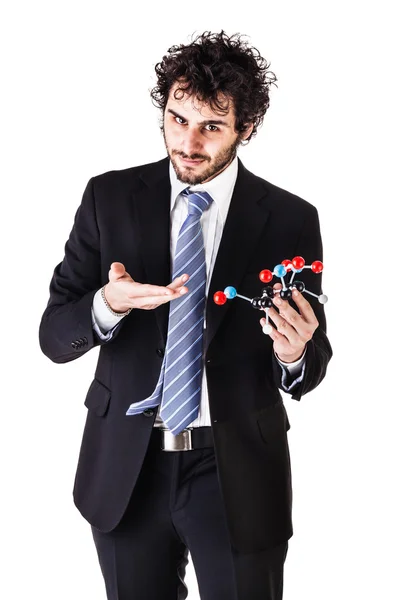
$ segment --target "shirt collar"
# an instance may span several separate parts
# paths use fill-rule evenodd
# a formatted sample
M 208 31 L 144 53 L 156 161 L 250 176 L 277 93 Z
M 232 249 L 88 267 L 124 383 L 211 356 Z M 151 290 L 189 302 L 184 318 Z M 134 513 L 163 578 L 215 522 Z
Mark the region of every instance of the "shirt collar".
M 224 221 L 225 221 L 233 191 L 234 186 L 236 182 L 238 170 L 238 158 L 236 154 L 235 157 L 228 167 L 215 177 L 208 182 L 189 186 L 189 184 L 181 182 L 177 177 L 171 161 L 169 161 L 169 173 L 171 185 L 171 211 L 174 207 L 178 196 L 185 188 L 189 187 L 194 190 L 199 191 L 205 191 L 211 195 L 219 210 Z

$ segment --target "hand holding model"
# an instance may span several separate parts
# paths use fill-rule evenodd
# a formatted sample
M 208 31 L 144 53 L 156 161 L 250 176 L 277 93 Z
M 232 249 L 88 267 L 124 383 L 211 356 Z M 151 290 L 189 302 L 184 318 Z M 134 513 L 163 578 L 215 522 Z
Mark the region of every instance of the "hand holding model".
M 312 339 L 313 335 L 319 324 L 315 314 L 310 304 L 306 299 L 296 288 L 292 293 L 292 297 L 300 312 L 300 314 L 293 308 L 290 305 L 288 301 L 281 298 L 279 294 L 275 295 L 273 302 L 279 309 L 279 313 L 271 306 L 268 311 L 268 317 L 272 320 L 277 329 L 270 327 L 268 332 L 273 341 L 273 348 L 279 359 L 288 363 L 294 362 L 302 356 L 307 342 Z M 273 287 L 274 291 L 282 289 L 282 284 L 276 283 Z M 267 324 L 266 318 L 261 318 L 260 323 L 263 329 Z
M 304 292 L 318 299 L 319 303 L 324 304 L 329 300 L 325 294 L 316 294 L 305 288 L 304 282 L 295 279 L 296 274 L 306 269 L 310 269 L 317 274 L 323 272 L 323 263 L 317 259 L 307 266 L 303 257 L 297 256 L 290 260 L 286 259 L 276 266 L 272 271 L 265 269 L 259 273 L 259 279 L 264 283 L 270 283 L 274 276 L 279 277 L 282 283 L 276 283 L 273 287 L 269 286 L 263 288 L 261 297 L 257 297 L 252 299 L 237 293 L 236 289 L 232 286 L 227 286 L 224 291 L 217 291 L 214 295 L 214 302 L 218 305 L 222 305 L 236 297 L 246 300 L 256 309 L 265 310 L 267 316 L 259 320 L 263 333 L 270 336 L 274 341 L 273 348 L 280 361 L 289 363 L 294 362 L 302 356 L 307 342 L 311 340 L 315 331 L 319 325 L 315 312 L 303 295 Z M 285 275 L 292 270 L 292 276 L 288 287 L 285 281 Z M 292 298 L 299 309 L 299 314 L 287 301 Z M 275 330 L 268 322 L 269 316 L 275 325 Z M 273 304 L 279 308 L 279 313 L 274 309 Z

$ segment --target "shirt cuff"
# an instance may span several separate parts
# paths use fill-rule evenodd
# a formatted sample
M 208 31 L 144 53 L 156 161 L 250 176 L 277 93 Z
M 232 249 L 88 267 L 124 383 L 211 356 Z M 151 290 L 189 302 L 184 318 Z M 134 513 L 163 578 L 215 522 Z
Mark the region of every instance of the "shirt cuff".
M 298 374 L 302 371 L 303 364 L 305 361 L 305 356 L 307 348 L 308 347 L 306 347 L 301 357 L 295 361 L 291 363 L 286 363 L 280 360 L 275 352 L 275 355 L 276 359 L 281 366 L 288 371 L 290 375 L 294 376 Z
M 292 390 L 297 384 L 302 382 L 304 374 L 306 364 L 305 353 L 306 355 L 307 346 L 304 351 L 302 356 L 297 360 L 291 363 L 286 363 L 280 360 L 275 352 L 275 357 L 277 361 L 280 365 L 282 370 L 282 374 L 281 383 L 282 387 L 285 392 L 291 392 Z
M 291 373 L 289 373 L 284 369 L 288 368 L 282 365 L 281 364 L 282 372 L 282 376 L 281 383 L 282 387 L 285 392 L 291 392 L 296 385 L 302 382 L 306 365 L 305 359 L 301 366 L 300 374 L 296 374 L 296 376 Z M 288 382 L 292 379 L 291 383 Z

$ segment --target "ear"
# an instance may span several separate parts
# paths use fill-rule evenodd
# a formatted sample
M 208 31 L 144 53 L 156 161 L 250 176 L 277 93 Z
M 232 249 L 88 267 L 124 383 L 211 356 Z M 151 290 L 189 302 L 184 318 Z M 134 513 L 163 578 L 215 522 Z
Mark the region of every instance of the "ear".
M 242 132 L 241 137 L 242 141 L 246 141 L 247 139 L 251 134 L 254 128 L 254 124 L 252 123 L 250 123 L 247 127 L 245 131 Z

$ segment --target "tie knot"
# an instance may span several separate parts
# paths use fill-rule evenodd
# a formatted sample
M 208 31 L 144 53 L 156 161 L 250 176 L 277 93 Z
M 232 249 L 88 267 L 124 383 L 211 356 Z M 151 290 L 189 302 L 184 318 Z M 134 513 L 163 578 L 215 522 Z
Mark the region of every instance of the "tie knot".
M 188 198 L 188 214 L 191 215 L 197 216 L 200 218 L 204 211 L 207 210 L 213 200 L 211 196 L 207 192 L 201 191 L 191 191 L 187 188 L 183 190 L 182 194 Z

